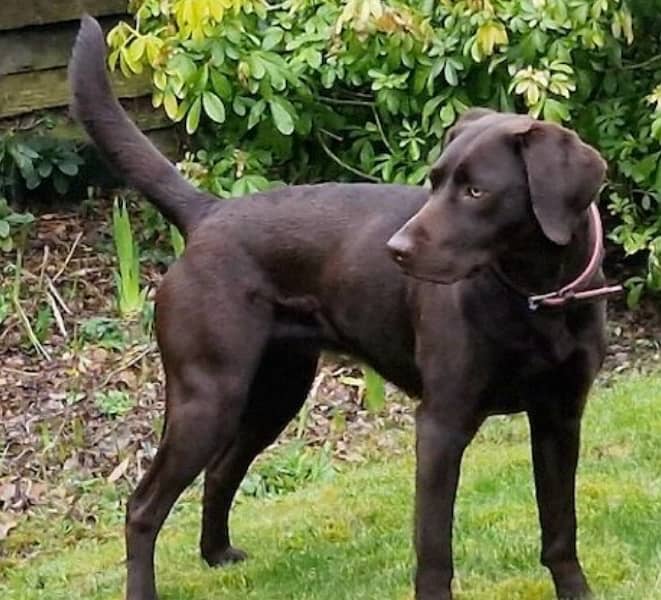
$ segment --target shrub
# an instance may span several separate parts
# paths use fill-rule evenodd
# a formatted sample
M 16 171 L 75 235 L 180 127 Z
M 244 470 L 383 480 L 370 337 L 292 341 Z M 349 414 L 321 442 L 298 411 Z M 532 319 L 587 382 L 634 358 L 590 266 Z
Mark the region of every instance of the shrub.
M 29 131 L 15 132 L 10 130 L 0 135 L 0 197 L 11 198 L 19 194 L 22 189 L 34 190 L 46 181 L 50 182 L 57 193 L 64 194 L 68 191 L 71 178 L 78 176 L 79 168 L 83 161 L 72 141 L 60 140 L 50 135 Z
M 502 110 L 526 111 L 543 119 L 567 123 L 602 151 L 612 166 L 606 193 L 615 222 L 609 236 L 629 254 L 650 252 L 649 264 L 657 264 L 661 222 L 661 88 L 656 70 L 661 64 L 659 2 L 612 0 L 413 0 L 397 3 L 386 0 L 287 0 L 272 6 L 258 0 L 134 0 L 129 4 L 135 15 L 135 24 L 122 23 L 109 33 L 110 64 L 128 75 L 150 69 L 154 86 L 153 103 L 193 133 L 197 150 L 180 167 L 195 182 L 224 197 L 268 188 L 282 181 L 297 182 L 331 178 L 362 179 L 419 184 L 425 179 L 427 165 L 438 156 L 444 132 L 470 105 L 487 105 Z M 647 285 L 652 288 L 659 278 L 647 277 Z

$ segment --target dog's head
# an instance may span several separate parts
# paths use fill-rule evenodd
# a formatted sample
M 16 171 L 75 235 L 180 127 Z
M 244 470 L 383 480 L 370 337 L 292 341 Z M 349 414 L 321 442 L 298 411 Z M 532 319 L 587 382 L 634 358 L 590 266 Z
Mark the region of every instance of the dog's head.
M 388 241 L 388 248 L 395 261 L 411 276 L 441 283 L 450 283 L 469 276 L 476 270 L 493 262 L 520 236 L 539 229 L 552 242 L 558 245 L 568 244 L 583 212 L 595 198 L 605 175 L 606 165 L 596 150 L 581 141 L 576 134 L 558 125 L 536 121 L 526 116 L 500 113 L 485 109 L 473 109 L 465 113 L 449 133 L 443 153 L 430 172 L 432 188 L 428 202 Z

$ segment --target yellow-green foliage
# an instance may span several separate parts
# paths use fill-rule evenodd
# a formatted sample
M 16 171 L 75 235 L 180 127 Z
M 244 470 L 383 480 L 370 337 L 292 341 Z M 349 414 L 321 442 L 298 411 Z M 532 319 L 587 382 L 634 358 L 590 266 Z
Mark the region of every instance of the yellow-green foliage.
M 181 165 L 199 183 L 221 196 L 239 195 L 264 189 L 282 180 L 289 182 L 358 177 L 391 182 L 422 183 L 429 163 L 438 155 L 443 134 L 469 105 L 488 105 L 501 110 L 525 111 L 545 119 L 567 123 L 600 148 L 611 164 L 611 179 L 605 195 L 618 219 L 610 235 L 627 253 L 646 252 L 658 256 L 661 233 L 661 113 L 657 71 L 661 64 L 661 46 L 657 33 L 661 27 L 660 0 L 288 0 L 270 5 L 261 0 L 132 0 L 135 23 L 122 23 L 109 33 L 110 65 L 129 75 L 149 69 L 154 83 L 153 102 L 175 121 L 183 121 L 189 133 L 201 131 L 197 139 L 199 151 Z M 644 286 L 661 290 L 659 274 L 631 281 L 633 304 Z

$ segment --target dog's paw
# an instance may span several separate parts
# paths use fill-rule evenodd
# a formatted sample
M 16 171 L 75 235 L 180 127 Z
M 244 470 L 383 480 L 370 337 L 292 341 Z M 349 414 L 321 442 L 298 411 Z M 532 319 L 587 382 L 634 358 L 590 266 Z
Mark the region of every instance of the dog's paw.
M 558 600 L 592 600 L 594 597 L 591 591 L 589 590 L 571 591 L 564 591 L 558 592 L 557 596 Z
M 594 597 L 587 583 L 583 581 L 580 581 L 571 585 L 559 586 L 556 591 L 557 600 L 590 600 Z
M 203 557 L 204 559 L 210 567 L 220 567 L 231 564 L 244 561 L 248 557 L 247 553 L 240 549 L 229 546 L 222 550 L 208 554 Z

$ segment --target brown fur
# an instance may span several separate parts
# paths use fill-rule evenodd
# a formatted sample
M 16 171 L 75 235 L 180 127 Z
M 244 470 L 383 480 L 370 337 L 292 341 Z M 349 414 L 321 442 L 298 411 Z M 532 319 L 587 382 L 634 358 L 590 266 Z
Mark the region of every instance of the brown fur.
M 431 171 L 433 190 L 393 185 L 335 184 L 290 187 L 232 202 L 218 202 L 189 185 L 132 124 L 112 97 L 105 72 L 103 39 L 95 20 L 85 17 L 71 64 L 74 112 L 112 165 L 185 232 L 188 242 L 184 255 L 167 273 L 157 295 L 156 331 L 167 379 L 167 418 L 162 441 L 153 465 L 129 500 L 126 531 L 129 600 L 155 600 L 153 556 L 157 534 L 177 497 L 202 469 L 206 469 L 201 554 L 211 566 L 242 559 L 245 554 L 231 546 L 227 518 L 236 489 L 255 456 L 275 439 L 305 401 L 321 349 L 340 349 L 367 361 L 385 377 L 421 400 L 417 413 L 416 537 L 416 600 L 449 600 L 453 573 L 451 540 L 453 508 L 462 454 L 483 420 L 491 414 L 525 411 L 530 419 L 535 478 L 542 531 L 542 561 L 551 571 L 559 598 L 585 598 L 590 591 L 577 557 L 574 493 L 581 416 L 588 391 L 604 355 L 604 304 L 573 305 L 558 311 L 530 311 L 524 299 L 495 276 L 494 264 L 521 288 L 542 292 L 556 287 L 582 270 L 588 254 L 586 207 L 595 197 L 605 169 L 600 156 L 569 131 L 524 117 L 477 110 L 467 113 L 451 133 L 443 155 Z

